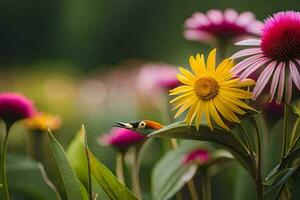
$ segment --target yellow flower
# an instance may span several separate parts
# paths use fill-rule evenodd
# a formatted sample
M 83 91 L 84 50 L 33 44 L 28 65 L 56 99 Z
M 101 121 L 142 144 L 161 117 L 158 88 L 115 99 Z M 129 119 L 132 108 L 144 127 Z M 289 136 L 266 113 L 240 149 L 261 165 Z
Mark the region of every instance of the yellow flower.
M 28 129 L 29 129 L 33 131 L 46 131 L 49 126 L 50 131 L 51 130 L 56 130 L 60 128 L 62 121 L 60 117 L 51 115 L 50 114 L 40 113 L 26 120 L 25 123 Z
M 225 119 L 231 122 L 239 123 L 241 122 L 238 116 L 247 113 L 243 109 L 255 110 L 242 101 L 245 99 L 251 99 L 252 93 L 245 90 L 245 88 L 255 85 L 255 80 L 247 79 L 241 82 L 238 78 L 234 78 L 230 72 L 230 70 L 233 66 L 233 61 L 228 58 L 224 60 L 216 67 L 216 48 L 209 53 L 206 65 L 204 60 L 204 56 L 198 54 L 195 59 L 192 55 L 189 60 L 192 72 L 189 71 L 181 67 L 179 69 L 181 74 L 176 75 L 178 79 L 183 85 L 176 88 L 170 91 L 170 95 L 176 95 L 178 96 L 170 101 L 174 106 L 173 110 L 179 109 L 174 118 L 176 118 L 181 115 L 184 111 L 188 110 L 184 121 L 188 124 L 191 125 L 195 118 L 195 124 L 198 130 L 202 119 L 202 115 L 204 115 L 209 128 L 213 131 L 213 127 L 211 118 L 221 127 L 227 130 L 230 130 L 223 120 Z

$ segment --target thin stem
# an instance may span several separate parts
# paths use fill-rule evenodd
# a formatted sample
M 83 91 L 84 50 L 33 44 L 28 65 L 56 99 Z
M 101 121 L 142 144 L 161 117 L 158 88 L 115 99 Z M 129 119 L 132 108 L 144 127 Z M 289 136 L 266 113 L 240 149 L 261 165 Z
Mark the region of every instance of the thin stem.
M 120 152 L 117 152 L 116 159 L 116 175 L 120 182 L 125 183 L 124 174 L 124 165 L 123 167 L 124 161 L 124 153 Z
M 282 155 L 282 160 L 285 157 L 287 145 L 287 135 L 288 129 L 287 131 L 288 115 L 288 106 L 286 103 L 284 106 L 284 114 L 283 129 L 283 140 Z
M 199 199 L 196 189 L 193 179 L 189 180 L 191 181 L 188 181 L 187 185 L 189 189 L 192 200 L 199 200 Z
M 170 140 L 172 149 L 177 149 L 178 147 L 178 143 L 176 139 L 172 138 Z
M 256 185 L 257 198 L 258 200 L 262 200 L 263 198 L 263 187 L 261 173 L 261 169 L 262 161 L 261 157 L 262 153 L 261 152 L 261 147 L 260 132 L 256 121 L 254 117 L 252 118 L 253 120 L 255 125 L 257 141 L 257 174 L 255 183 Z
M 244 138 L 245 139 L 247 144 L 246 144 L 248 149 L 249 149 L 252 161 L 254 162 L 254 160 L 255 162 L 254 153 L 250 139 L 245 128 L 241 123 L 240 125 L 239 125 L 242 131 L 242 134 Z
M 5 200 L 9 200 L 9 194 L 7 182 L 6 169 L 6 155 L 8 142 L 8 138 L 10 127 L 11 126 L 7 125 L 4 131 L 4 139 L 2 144 L 1 155 L 1 174 L 1 181 L 0 186 L 2 191 L 3 189 L 4 193 L 4 198 Z
M 211 200 L 211 186 L 210 177 L 206 174 L 206 170 L 203 174 L 203 176 L 201 178 L 201 183 L 202 199 L 205 200 Z
M 291 141 L 289 149 L 289 152 L 293 151 L 300 137 L 299 137 L 300 135 L 296 136 L 296 132 L 298 127 L 300 123 L 300 118 L 297 118 L 297 119 L 293 127 L 291 135 Z
M 134 147 L 133 151 L 133 155 L 132 172 L 132 181 L 133 191 L 137 196 L 137 197 L 141 198 L 141 191 L 139 177 L 139 172 L 137 156 L 137 151 L 136 147 Z

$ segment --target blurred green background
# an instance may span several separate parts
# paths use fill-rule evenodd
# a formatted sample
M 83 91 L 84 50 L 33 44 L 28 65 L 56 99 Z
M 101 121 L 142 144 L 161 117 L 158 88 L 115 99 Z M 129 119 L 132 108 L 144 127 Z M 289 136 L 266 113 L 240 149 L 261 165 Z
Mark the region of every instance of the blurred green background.
M 107 147 L 100 147 L 96 142 L 96 137 L 109 131 L 114 121 L 128 121 L 145 118 L 165 122 L 163 115 L 160 111 L 166 107 L 166 100 L 164 96 L 154 103 L 138 95 L 135 88 L 135 79 L 140 63 L 151 61 L 163 61 L 176 66 L 187 65 L 188 56 L 197 52 L 206 52 L 210 46 L 194 42 L 187 41 L 182 37 L 183 27 L 183 22 L 196 11 L 206 11 L 213 8 L 221 9 L 232 8 L 242 11 L 253 11 L 260 20 L 277 11 L 300 8 L 300 0 L 243 0 L 212 1 L 196 0 L 80 0 L 53 0 L 49 1 L 31 0 L 24 1 L 18 0 L 1 0 L 0 10 L 0 91 L 17 91 L 33 99 L 39 110 L 59 115 L 64 119 L 63 127 L 54 134 L 62 144 L 66 148 L 81 125 L 85 124 L 92 150 L 100 160 L 113 169 L 114 165 L 114 150 Z M 233 172 L 231 167 L 221 175 L 214 183 L 219 188 L 217 196 L 227 195 L 228 199 L 232 199 L 234 195 L 239 199 L 238 194 L 229 194 L 229 191 L 241 186 L 232 182 L 237 173 Z M 14 127 L 10 140 L 9 152 L 26 154 L 24 140 L 26 136 L 24 127 L 21 123 Z M 163 153 L 155 148 L 151 148 L 148 153 L 149 157 L 145 158 L 141 175 L 145 191 L 149 191 L 150 177 L 150 172 L 155 162 Z M 61 184 L 58 173 L 55 169 L 53 159 L 50 155 L 48 142 L 45 137 L 44 146 L 44 164 L 53 181 L 57 184 Z

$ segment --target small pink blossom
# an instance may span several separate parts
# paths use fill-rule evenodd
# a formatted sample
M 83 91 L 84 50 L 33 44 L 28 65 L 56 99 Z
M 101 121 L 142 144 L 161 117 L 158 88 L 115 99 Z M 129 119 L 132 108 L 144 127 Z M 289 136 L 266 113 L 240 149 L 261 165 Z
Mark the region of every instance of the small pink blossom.
M 182 163 L 185 165 L 195 163 L 199 164 L 203 164 L 209 161 L 211 157 L 208 151 L 203 149 L 195 149 L 187 154 L 183 159 Z
M 109 145 L 114 147 L 117 149 L 122 150 L 126 149 L 131 146 L 139 143 L 145 139 L 146 137 L 143 135 L 134 131 L 122 128 L 113 128 L 109 133 L 98 138 L 98 142 L 102 145 Z
M 15 122 L 23 119 L 32 117 L 36 112 L 35 108 L 33 105 L 32 101 L 27 98 L 21 94 L 17 93 L 12 93 L 6 92 L 4 93 L 0 93 L 0 118 L 5 122 L 7 126 L 11 126 Z

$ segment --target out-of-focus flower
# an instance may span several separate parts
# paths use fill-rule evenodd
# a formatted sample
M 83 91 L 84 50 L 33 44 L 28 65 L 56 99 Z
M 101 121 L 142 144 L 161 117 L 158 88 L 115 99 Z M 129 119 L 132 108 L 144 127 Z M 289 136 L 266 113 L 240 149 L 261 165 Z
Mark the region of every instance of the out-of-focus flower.
M 176 87 L 180 84 L 176 77 L 177 72 L 178 74 L 177 68 L 174 67 L 166 64 L 159 64 L 151 63 L 143 66 L 142 67 L 137 79 L 137 86 L 139 91 L 143 94 L 153 94 L 153 92 L 157 92 L 157 90 L 167 90 L 172 89 Z
M 117 149 L 121 150 L 125 150 L 129 147 L 133 145 L 135 145 L 143 141 L 146 137 L 143 135 L 131 130 L 122 128 L 113 128 L 109 133 L 98 138 L 98 140 L 99 144 L 104 145 L 109 145 L 114 147 Z
M 10 126 L 17 121 L 27 118 L 29 118 L 33 116 L 36 112 L 35 108 L 31 100 L 30 100 L 21 94 L 17 93 L 12 93 L 6 92 L 8 93 L 0 93 L 0 118 L 5 122 L 8 127 Z
M 182 161 L 182 162 L 184 165 L 193 164 L 204 164 L 208 162 L 211 158 L 210 154 L 207 150 L 201 149 L 196 149 L 190 152 L 186 155 L 184 157 Z
M 32 131 L 36 131 L 41 132 L 45 131 L 49 128 L 51 130 L 55 130 L 59 129 L 62 123 L 62 119 L 58 116 L 54 116 L 49 114 L 41 113 L 39 113 L 26 120 L 25 123 L 28 129 L 29 129 Z
M 284 114 L 284 105 L 282 104 L 278 104 L 274 101 L 270 102 L 268 100 L 268 96 L 264 96 L 266 97 L 260 99 L 259 101 L 260 107 L 263 112 L 264 116 L 269 120 L 276 121 L 282 118 L 283 118 Z
M 300 58 L 300 12 L 289 11 L 285 12 L 279 12 L 265 20 L 260 40 L 252 39 L 245 40 L 237 43 L 237 45 L 258 46 L 242 50 L 233 55 L 231 58 L 235 59 L 237 58 L 248 57 L 239 63 L 232 69 L 232 73 L 239 76 L 242 80 L 249 76 L 263 66 L 263 70 L 260 75 L 253 91 L 253 99 L 255 99 L 261 94 L 263 90 L 272 78 L 270 90 L 270 103 L 273 99 L 277 90 L 277 97 L 276 99 L 277 103 L 281 103 L 285 91 L 285 100 L 288 104 L 291 101 L 293 84 L 300 90 L 300 76 L 299 72 Z
M 223 121 L 220 115 L 225 119 L 232 122 L 239 123 L 241 122 L 236 114 L 242 115 L 246 113 L 243 109 L 247 109 L 254 110 L 242 100 L 251 98 L 252 93 L 243 89 L 254 85 L 256 83 L 251 79 L 247 79 L 241 82 L 238 78 L 233 78 L 230 72 L 234 62 L 230 59 L 224 59 L 216 68 L 216 48 L 210 52 L 207 61 L 205 65 L 204 56 L 198 54 L 195 59 L 192 55 L 189 61 L 193 73 L 181 67 L 179 69 L 181 73 L 177 75 L 178 80 L 184 85 L 176 88 L 170 91 L 170 95 L 179 95 L 170 102 L 174 105 L 174 109 L 179 109 L 174 117 L 176 118 L 186 110 L 188 110 L 186 117 L 184 121 L 188 124 L 191 124 L 195 120 L 196 127 L 199 128 L 202 117 L 203 114 L 210 129 L 213 130 L 211 118 L 222 128 L 229 130 L 228 126 Z
M 185 38 L 189 40 L 194 40 L 202 42 L 218 44 L 218 45 L 231 43 L 246 36 L 257 35 L 260 33 L 261 22 L 256 20 L 254 14 L 251 12 L 244 12 L 239 14 L 233 9 L 227 9 L 224 11 L 214 9 L 210 10 L 205 14 L 198 12 L 194 13 L 191 18 L 187 19 L 185 23 L 185 27 L 186 29 L 184 33 Z

